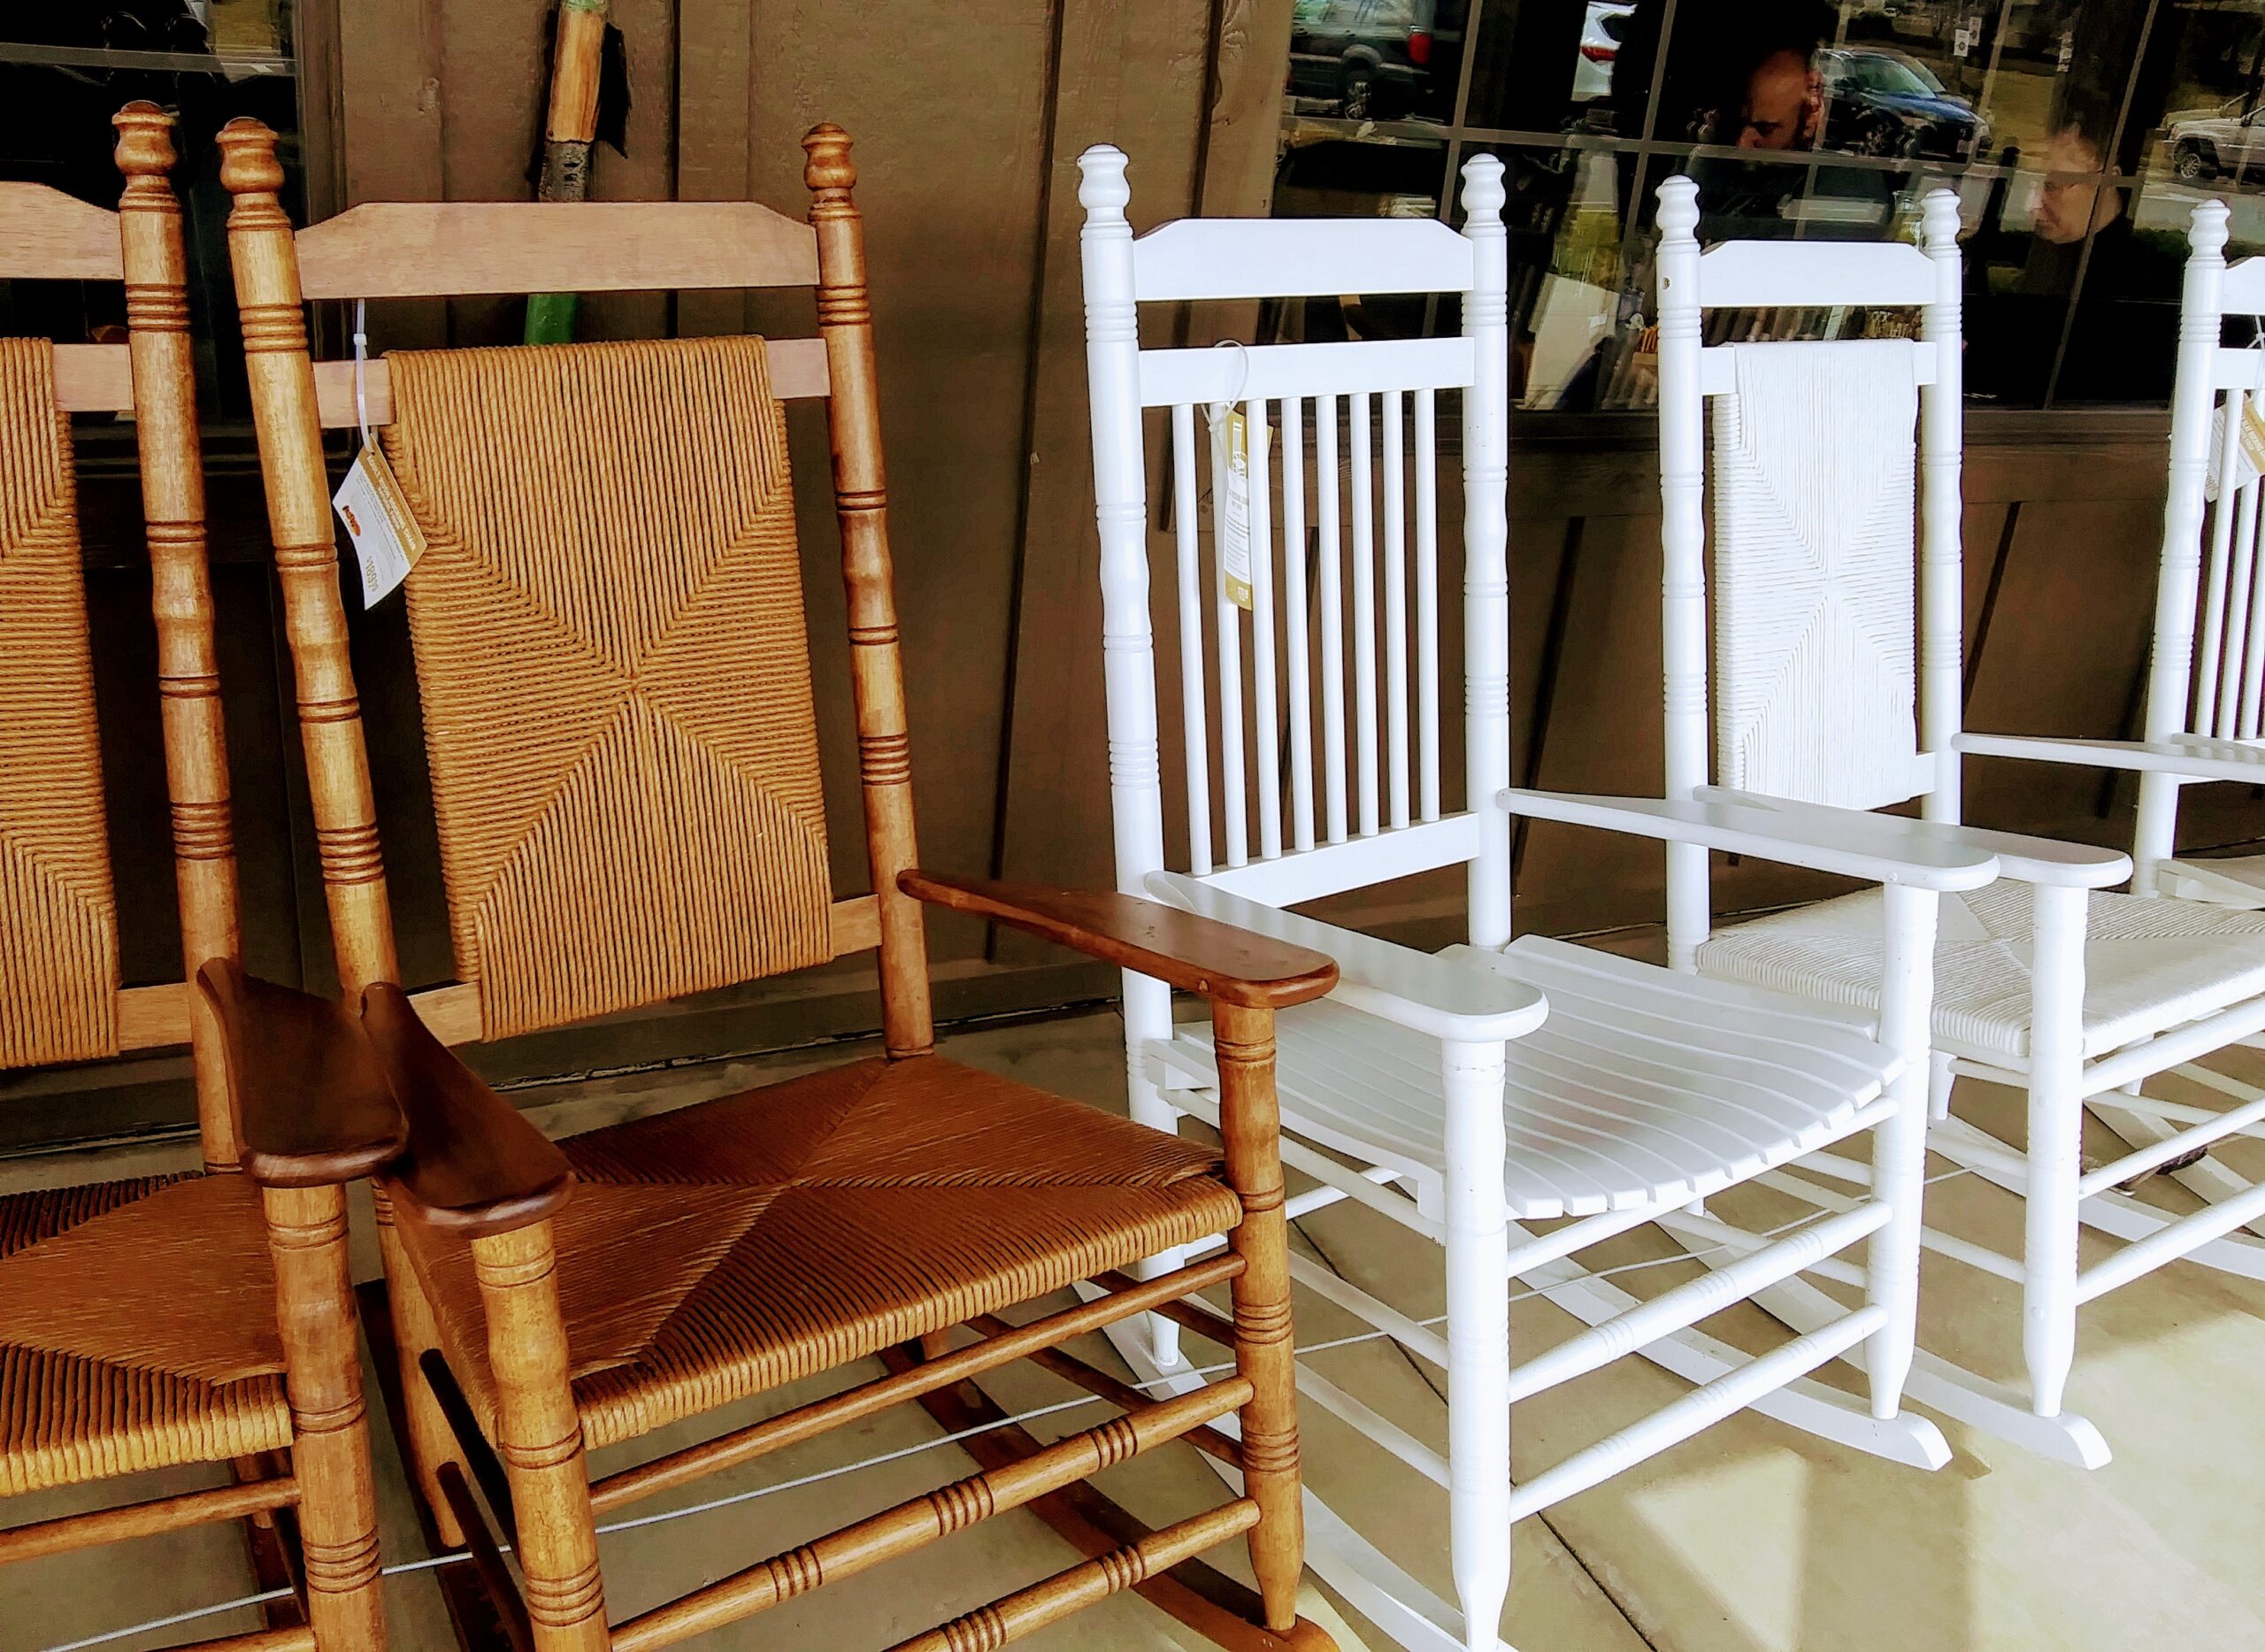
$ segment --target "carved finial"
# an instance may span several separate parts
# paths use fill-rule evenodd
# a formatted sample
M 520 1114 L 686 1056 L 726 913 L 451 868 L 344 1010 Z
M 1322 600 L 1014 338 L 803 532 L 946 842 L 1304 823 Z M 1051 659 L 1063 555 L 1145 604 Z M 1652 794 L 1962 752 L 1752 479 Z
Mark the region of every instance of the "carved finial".
M 1471 156 L 1462 169 L 1463 182 L 1462 199 L 1467 219 L 1496 219 L 1507 200 L 1502 164 L 1498 158 L 1488 153 Z
M 1102 216 L 1122 217 L 1131 196 L 1126 175 L 1127 156 L 1117 147 L 1104 143 L 1087 148 L 1078 159 L 1081 178 L 1078 198 L 1089 217 Z
M 1663 181 L 1657 192 L 1658 203 L 1657 225 L 1665 238 L 1678 240 L 1694 239 L 1699 217 L 1697 185 L 1687 174 L 1678 174 Z
M 852 139 L 840 126 L 826 121 L 812 128 L 802 141 L 808 157 L 804 177 L 806 187 L 814 193 L 848 192 L 854 188 L 858 175 L 852 156 Z
M 112 124 L 119 134 L 115 150 L 116 165 L 127 178 L 165 178 L 178 159 L 172 140 L 174 119 L 153 103 L 138 99 L 127 104 L 113 116 Z
M 1954 250 L 1961 226 L 1958 195 L 1949 188 L 1939 188 L 1928 192 L 1922 204 L 1922 246 L 1931 254 Z
M 252 117 L 237 117 L 226 124 L 215 139 L 222 152 L 221 181 L 233 196 L 273 195 L 282 188 L 286 176 L 276 155 L 277 134 L 264 123 Z
M 2223 201 L 2212 198 L 2198 204 L 2192 213 L 2189 233 L 2190 248 L 2194 254 L 2203 256 L 2221 254 L 2229 238 L 2230 211 Z

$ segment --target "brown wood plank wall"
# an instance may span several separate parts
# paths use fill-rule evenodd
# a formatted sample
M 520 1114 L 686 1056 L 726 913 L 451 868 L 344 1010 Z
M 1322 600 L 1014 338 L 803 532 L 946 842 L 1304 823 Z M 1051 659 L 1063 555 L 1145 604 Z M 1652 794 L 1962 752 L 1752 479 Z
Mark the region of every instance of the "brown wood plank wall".
M 924 857 L 932 864 L 1071 883 L 1109 880 L 1109 841 L 1077 250 L 1076 155 L 1102 139 L 1132 154 L 1135 222 L 1266 210 L 1290 0 L 970 0 L 943 7 L 892 0 L 615 0 L 634 91 L 626 158 L 602 150 L 594 174 L 602 198 L 756 198 L 800 212 L 801 133 L 823 118 L 856 135 L 869 230 Z M 1987 728 L 2113 735 L 2135 716 L 2161 504 L 2161 416 L 1978 414 L 1969 420 L 1966 526 L 1971 723 Z M 1534 419 L 1516 426 L 1512 480 L 1514 729 L 1520 779 L 1563 789 L 1652 792 L 1660 774 L 1656 469 L 1643 420 Z M 310 198 L 318 212 L 365 200 L 523 197 L 542 100 L 544 0 L 326 0 L 303 7 Z M 256 475 L 240 457 L 215 478 L 215 542 L 250 958 L 265 972 L 326 983 L 328 946 L 269 584 Z M 88 485 L 88 549 L 131 979 L 164 979 L 177 967 L 156 762 L 147 598 L 129 467 Z M 868 968 L 859 962 L 483 1051 L 491 1072 L 512 1080 L 783 1045 L 876 1026 Z M 357 621 L 357 649 L 406 970 L 414 982 L 450 975 L 414 680 L 398 603 Z M 191 1117 L 180 1059 L 163 1057 L 0 1080 L 0 1149 L 181 1126 Z M 840 887 L 862 887 L 841 610 L 821 423 L 803 411 L 792 431 L 809 534 L 805 555 Z M 1655 920 L 1662 906 L 1656 849 L 1540 826 L 1520 845 L 1520 924 L 1556 933 Z M 1109 993 L 1112 975 L 958 922 L 934 929 L 940 1010 L 947 1016 L 1034 1007 Z M 1971 766 L 1972 818 L 2112 841 L 2128 833 L 2128 798 L 2086 772 Z M 811 327 L 809 300 L 629 294 L 585 304 L 586 337 Z M 510 340 L 520 324 L 515 303 L 483 300 L 372 310 L 378 349 Z M 1459 877 L 1437 876 L 1329 903 L 1363 926 L 1437 944 L 1459 929 Z M 2254 837 L 2253 799 L 2223 788 L 2192 793 L 2185 818 L 2197 842 Z M 1816 883 L 1749 864 L 1720 873 L 1720 909 L 1793 899 Z M 1246 332 L 1248 315 L 1152 316 L 1159 342 Z M 1163 672 L 1168 811 L 1178 811 L 1171 674 Z M 1442 588 L 1459 589 L 1459 536 L 1442 524 Z M 1461 653 L 1453 622 L 1443 639 L 1450 719 Z M 1171 658 L 1171 616 L 1158 604 L 1159 645 Z

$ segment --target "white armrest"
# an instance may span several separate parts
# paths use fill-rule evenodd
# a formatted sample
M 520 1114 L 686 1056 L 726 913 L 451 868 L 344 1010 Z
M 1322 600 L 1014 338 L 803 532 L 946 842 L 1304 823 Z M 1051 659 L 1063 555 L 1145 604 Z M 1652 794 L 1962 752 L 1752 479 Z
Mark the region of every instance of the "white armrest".
M 1969 843 L 1933 839 L 1910 830 L 1920 822 L 1814 804 L 1800 815 L 1710 799 L 1676 800 L 1568 795 L 1509 788 L 1497 795 L 1509 813 L 1614 830 L 1667 841 L 1685 843 L 1885 883 L 1895 883 L 1942 891 L 1967 890 L 1988 884 L 1999 875 L 1995 855 Z
M 2187 781 L 2230 781 L 2265 785 L 2265 749 L 2242 741 L 2181 735 L 2159 742 L 1990 734 L 1968 732 L 1954 737 L 1954 749 L 1963 753 L 2143 772 L 2166 773 Z
M 1148 893 L 1171 904 L 1271 938 L 1324 952 L 1338 963 L 1340 983 L 1328 996 L 1417 1032 L 1455 1041 L 1477 1042 L 1516 1038 L 1539 1026 L 1547 1015 L 1547 997 L 1532 987 L 1418 951 L 1219 891 L 1185 873 L 1154 872 L 1146 880 Z
M 1997 857 L 2001 876 L 2026 883 L 2096 888 L 2123 882 L 2131 875 L 2131 857 L 2117 850 L 1951 823 L 1874 817 L 1896 821 L 1919 839 L 1968 846 Z M 1737 805 L 1770 810 L 1796 818 L 1815 815 L 1837 819 L 1846 811 L 1803 802 L 1709 786 L 1701 789 L 1701 796 Z

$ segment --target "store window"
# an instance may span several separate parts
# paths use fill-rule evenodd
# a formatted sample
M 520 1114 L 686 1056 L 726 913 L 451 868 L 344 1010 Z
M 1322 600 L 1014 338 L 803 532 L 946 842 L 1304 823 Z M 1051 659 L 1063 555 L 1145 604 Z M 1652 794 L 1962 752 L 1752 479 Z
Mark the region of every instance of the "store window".
M 249 421 L 249 401 L 240 348 L 215 348 L 215 338 L 232 339 L 236 323 L 225 234 L 229 200 L 219 182 L 213 134 L 235 115 L 255 115 L 281 134 L 288 208 L 302 215 L 299 93 L 291 0 L 100 0 L 98 4 L 9 6 L 0 23 L 0 180 L 41 183 L 111 210 L 117 207 L 123 183 L 112 163 L 112 113 L 129 101 L 146 98 L 177 115 L 175 188 L 181 196 L 199 387 L 211 441 Z M 61 342 L 113 342 L 124 339 L 123 293 L 118 284 L 35 281 L 0 281 L 0 334 L 48 336 Z
M 1703 237 L 1872 238 L 1909 236 L 1924 193 L 1946 186 L 1959 195 L 1967 267 L 1967 390 L 1977 405 L 2160 404 L 2167 399 L 2187 217 L 2201 199 L 2223 198 L 2233 210 L 2232 257 L 2265 251 L 2265 5 L 2223 0 L 1298 0 L 1274 211 L 1280 215 L 1427 212 L 1455 220 L 1455 171 L 1474 151 L 1501 156 L 1509 184 L 1516 393 L 1525 408 L 1581 411 L 1638 409 L 1649 403 L 1654 192 L 1666 176 L 1688 173 L 1701 187 Z M 1452 306 L 1349 300 L 1285 311 L 1284 333 L 1314 336 L 1453 327 Z M 1899 324 L 1900 318 L 1836 311 L 1718 316 L 1712 325 L 1747 337 L 1847 336 Z

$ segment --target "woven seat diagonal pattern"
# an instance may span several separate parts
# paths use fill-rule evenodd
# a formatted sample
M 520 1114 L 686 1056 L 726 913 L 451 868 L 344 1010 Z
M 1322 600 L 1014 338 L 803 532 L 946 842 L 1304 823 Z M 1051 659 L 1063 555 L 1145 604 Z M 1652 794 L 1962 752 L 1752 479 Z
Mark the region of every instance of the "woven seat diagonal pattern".
M 783 411 L 772 396 L 763 340 L 730 338 L 393 354 L 395 411 L 386 449 L 428 546 L 406 586 L 457 973 L 479 990 L 485 1037 L 533 1030 L 806 966 L 831 957 L 831 885 Z
M 954 1324 L 1031 1300 L 1140 1257 L 1233 1227 L 1241 1211 L 1212 1151 L 1073 1102 L 930 1056 L 894 1062 L 875 1058 L 565 1141 L 579 1180 L 555 1221 L 558 1287 L 576 1395 L 589 1445 L 612 1444 Z M 467 1246 L 405 1219 L 400 1229 L 436 1309 L 450 1366 L 484 1420 L 495 1416 L 482 1308 Z
M 108 854 L 68 422 L 54 399 L 52 345 L 44 340 L 0 339 L 0 1068 L 103 1057 L 117 1053 L 116 1003 L 119 982 L 115 903 Z
M 2082 1051 L 2087 1059 L 2265 993 L 2265 914 L 2096 891 L 2088 899 Z M 2030 1051 L 2031 966 L 2034 902 L 2030 886 L 2007 880 L 1976 891 L 1943 897 L 1937 932 L 1933 1025 L 1937 1041 L 1953 1052 L 1985 1060 L 2024 1060 Z M 1884 932 L 1879 892 L 1875 889 L 1751 920 L 1716 934 L 1698 950 L 1702 972 L 1834 1003 L 1877 1009 Z
M 123 1181 L 0 1196 L 0 1496 L 180 1464 L 211 1462 L 289 1447 L 291 1437 L 272 1269 L 257 1190 L 242 1176 L 197 1176 Z

